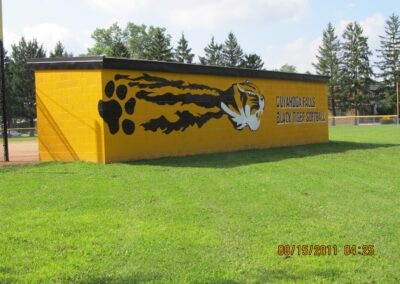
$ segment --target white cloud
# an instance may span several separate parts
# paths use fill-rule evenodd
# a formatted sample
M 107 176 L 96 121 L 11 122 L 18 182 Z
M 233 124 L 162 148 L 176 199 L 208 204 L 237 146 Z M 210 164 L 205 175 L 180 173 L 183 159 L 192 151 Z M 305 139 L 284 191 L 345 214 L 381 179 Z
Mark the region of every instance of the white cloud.
M 370 47 L 374 49 L 378 48 L 380 40 L 379 35 L 382 35 L 384 32 L 385 21 L 385 17 L 382 13 L 378 13 L 374 15 L 370 17 L 369 17 L 362 21 L 360 23 L 364 30 L 366 36 L 368 37 L 369 41 Z
M 195 0 L 171 0 L 167 1 L 153 0 L 85 0 L 93 7 L 111 13 L 115 13 L 132 16 L 147 13 L 151 14 L 155 18 L 165 18 L 172 26 L 185 29 L 198 27 L 211 29 L 223 24 L 235 24 L 286 21 L 298 20 L 304 17 L 309 12 L 309 0 L 254 0 L 250 1 L 236 0 L 205 0 L 201 1 Z
M 315 60 L 315 56 L 317 52 L 319 46 L 323 38 L 319 37 L 307 43 L 304 38 L 298 38 L 288 43 L 285 47 L 281 53 L 272 60 L 265 62 L 269 69 L 279 69 L 282 65 L 286 64 L 290 64 L 296 66 L 298 72 L 303 72 L 310 71 L 312 74 L 314 71 L 312 64 Z
M 304 38 L 299 38 L 294 41 L 287 44 L 286 46 L 286 50 L 289 52 L 297 52 L 303 49 L 305 44 L 305 42 Z
M 298 20 L 305 16 L 308 12 L 309 6 L 308 0 L 289 0 L 285 1 L 267 0 L 262 0 L 244 1 L 240 0 L 198 1 L 188 0 L 183 3 L 174 7 L 167 16 L 168 20 L 174 25 L 178 27 L 203 27 L 214 28 L 221 24 L 248 23 L 254 23 L 278 21 Z
M 28 26 L 24 27 L 20 33 L 16 33 L 11 31 L 5 30 L 4 32 L 5 46 L 6 50 L 10 50 L 12 44 L 16 44 L 20 40 L 22 36 L 29 40 L 36 39 L 39 43 L 43 45 L 47 52 L 53 50 L 57 42 L 60 40 L 69 52 L 74 51 L 77 56 L 79 53 L 88 48 L 90 44 L 90 32 L 84 30 L 78 31 L 73 32 L 67 28 L 58 25 L 54 23 L 42 23 L 34 26 Z
M 190 7 L 192 3 L 186 3 L 186 5 L 177 6 L 167 13 L 166 19 L 174 26 L 181 28 L 192 28 L 201 26 L 210 29 L 215 27 L 223 22 L 235 20 L 240 21 L 245 19 L 249 12 L 247 7 L 241 7 L 236 5 L 232 5 L 226 8 L 226 1 L 218 1 L 210 2 L 205 1 L 196 3 L 194 7 Z
M 24 28 L 22 33 L 25 38 L 29 40 L 37 39 L 39 43 L 43 43 L 45 49 L 49 51 L 53 49 L 57 42 L 60 41 L 67 45 L 69 43 L 73 40 L 73 36 L 71 31 L 69 29 L 65 28 L 53 23 L 43 23 L 35 26 L 29 27 L 29 26 Z
M 311 63 L 315 62 L 315 57 L 317 53 L 318 49 L 322 42 L 322 37 L 320 36 L 308 42 L 303 38 L 301 37 L 287 43 L 285 47 L 273 60 L 267 61 L 267 66 L 277 69 L 284 64 L 291 64 L 296 66 L 299 72 L 304 72 L 309 71 L 313 73 L 315 70 Z M 374 52 L 379 46 L 379 35 L 383 34 L 385 23 L 385 16 L 381 13 L 377 13 L 359 22 L 364 31 L 364 35 L 368 37 L 370 49 Z M 349 20 L 342 20 L 337 24 L 335 29 L 336 33 L 340 39 L 346 27 L 351 21 Z M 371 62 L 373 62 L 372 58 Z
M 347 5 L 347 9 L 349 10 L 353 10 L 352 9 L 356 8 L 356 4 L 354 3 L 350 3 Z
M 359 22 L 364 31 L 364 35 L 368 37 L 368 42 L 372 50 L 378 48 L 380 40 L 378 35 L 382 35 L 384 32 L 385 20 L 385 16 L 381 13 L 377 13 Z M 339 22 L 336 28 L 336 33 L 341 36 L 343 33 L 347 25 L 353 21 L 347 20 L 343 20 Z
M 348 20 L 342 20 L 336 25 L 335 30 L 336 34 L 341 38 L 341 36 L 346 28 L 346 26 L 352 21 Z
M 10 50 L 12 44 L 16 43 L 20 39 L 18 35 L 16 33 L 6 30 L 4 32 L 4 46 L 6 50 Z
M 86 0 L 87 4 L 88 3 L 93 7 L 97 9 L 102 10 L 107 12 L 123 14 L 131 13 L 137 11 L 137 12 L 148 7 L 153 5 L 154 4 L 154 0 Z

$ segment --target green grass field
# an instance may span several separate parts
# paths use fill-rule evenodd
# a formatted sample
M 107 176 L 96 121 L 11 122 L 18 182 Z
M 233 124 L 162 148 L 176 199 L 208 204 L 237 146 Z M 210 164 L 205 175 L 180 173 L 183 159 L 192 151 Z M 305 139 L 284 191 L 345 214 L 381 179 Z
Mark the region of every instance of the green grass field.
M 38 140 L 38 137 L 36 136 L 30 137 L 32 136 L 23 136 L 19 137 L 11 137 L 7 139 L 11 142 L 28 141 L 34 141 Z
M 45 163 L 36 165 L 0 167 L 0 282 L 43 283 L 75 282 L 80 283 L 138 283 L 142 282 L 165 283 L 332 283 L 400 283 L 400 129 L 393 126 L 352 126 L 331 128 L 331 143 L 327 144 L 170 159 L 108 165 L 99 165 L 88 163 Z M 300 256 L 284 257 L 277 254 L 279 244 L 329 244 L 338 246 L 338 256 Z M 347 244 L 374 244 L 374 256 L 344 256 L 343 246 Z

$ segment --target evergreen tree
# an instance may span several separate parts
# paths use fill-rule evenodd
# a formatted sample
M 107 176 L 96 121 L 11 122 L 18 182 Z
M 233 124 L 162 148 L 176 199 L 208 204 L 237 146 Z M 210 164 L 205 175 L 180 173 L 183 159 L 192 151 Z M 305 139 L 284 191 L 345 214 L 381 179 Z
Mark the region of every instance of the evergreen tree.
M 125 45 L 121 40 L 119 40 L 113 44 L 111 48 L 111 52 L 110 56 L 124 58 L 130 58 L 130 54 L 128 49 Z
M 295 73 L 297 72 L 297 68 L 293 65 L 288 64 L 284 64 L 279 70 L 281 72 L 291 73 Z
M 388 95 L 384 98 L 384 102 L 387 106 L 387 111 L 396 112 L 396 84 L 400 82 L 400 21 L 399 16 L 392 14 L 386 22 L 385 31 L 385 35 L 380 36 L 381 40 L 380 44 L 382 49 L 377 50 L 379 60 L 376 64 L 379 69 L 378 77 L 383 78 L 383 93 Z
M 171 45 L 170 40 L 171 42 L 171 37 L 170 35 L 165 33 L 165 29 L 160 28 L 156 28 L 154 35 L 151 40 L 149 45 L 146 50 L 144 55 L 146 59 L 152 60 L 167 61 L 172 61 L 174 57 L 173 51 L 173 47 Z
M 222 66 L 223 64 L 223 57 L 222 53 L 223 49 L 223 45 L 222 45 L 215 43 L 215 41 L 214 37 L 212 37 L 211 42 L 204 49 L 205 53 L 205 57 L 199 57 L 200 61 L 201 64 L 206 65 L 211 65 Z
M 232 67 L 239 67 L 243 60 L 244 55 L 243 51 L 239 45 L 236 37 L 231 31 L 228 35 L 228 37 L 225 42 L 223 49 L 223 62 L 225 66 Z
M 182 34 L 180 40 L 179 40 L 177 48 L 175 50 L 175 57 L 176 61 L 183 63 L 193 63 L 193 59 L 195 55 L 192 52 L 191 54 L 192 49 L 188 47 L 188 42 L 185 37 L 183 33 Z
M 337 116 L 336 115 L 336 105 L 335 107 L 336 96 L 339 90 L 339 59 L 340 43 L 336 34 L 335 35 L 335 30 L 331 23 L 329 23 L 326 30 L 323 31 L 322 45 L 319 47 L 317 56 L 317 63 L 312 65 L 315 67 L 317 74 L 327 76 L 330 78 L 329 85 L 329 90 L 330 100 L 333 117 Z M 333 118 L 333 125 L 335 125 L 335 118 Z
M 127 39 L 126 31 L 123 31 L 116 22 L 112 26 L 106 29 L 99 29 L 101 28 L 96 29 L 92 35 L 92 37 L 95 42 L 94 48 L 88 48 L 88 55 L 101 55 L 117 57 L 124 57 L 129 58 L 130 56 L 129 51 L 126 46 L 126 37 Z
M 54 50 L 50 52 L 50 58 L 63 57 L 72 57 L 73 55 L 72 53 L 68 53 L 65 49 L 65 48 L 61 42 L 62 41 L 58 41 L 56 45 Z
M 28 59 L 35 58 L 45 58 L 46 53 L 42 45 L 39 45 L 36 40 L 28 41 L 28 43 L 23 37 L 18 44 L 11 45 L 11 53 L 9 67 L 10 77 L 8 81 L 9 86 L 8 100 L 10 106 L 10 111 L 9 115 L 13 118 L 21 118 L 26 119 L 30 122 L 30 127 L 34 127 L 34 120 L 36 116 L 36 104 L 34 82 L 34 75 L 32 70 L 26 64 Z
M 354 109 L 356 117 L 359 114 L 363 104 L 370 101 L 371 97 L 370 87 L 371 83 L 372 70 L 370 65 L 369 58 L 372 54 L 368 45 L 367 38 L 363 34 L 363 30 L 357 22 L 347 24 L 347 26 L 343 35 L 342 52 L 340 68 L 340 76 L 341 86 L 345 107 Z M 357 117 L 355 120 L 355 124 L 357 124 Z
M 262 59 L 259 55 L 255 54 L 249 54 L 245 55 L 242 62 L 241 67 L 245 68 L 254 69 L 259 69 L 257 70 L 263 69 L 264 65 L 264 63 Z

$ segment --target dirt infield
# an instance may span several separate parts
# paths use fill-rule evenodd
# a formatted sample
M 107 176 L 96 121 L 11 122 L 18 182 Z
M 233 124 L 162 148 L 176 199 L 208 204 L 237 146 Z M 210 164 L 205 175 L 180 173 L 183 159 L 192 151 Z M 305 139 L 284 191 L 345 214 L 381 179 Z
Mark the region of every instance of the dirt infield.
M 10 161 L 9 163 L 5 163 L 1 158 L 0 162 L 0 165 L 12 165 L 19 164 L 34 163 L 39 161 L 38 156 L 38 141 L 10 141 L 9 144 L 9 153 Z M 0 154 L 3 154 L 2 150 Z

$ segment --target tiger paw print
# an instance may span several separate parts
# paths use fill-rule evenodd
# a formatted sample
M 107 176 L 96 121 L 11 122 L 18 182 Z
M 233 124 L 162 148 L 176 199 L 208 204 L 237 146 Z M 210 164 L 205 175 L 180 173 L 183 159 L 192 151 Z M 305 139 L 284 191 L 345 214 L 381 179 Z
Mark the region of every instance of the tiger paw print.
M 100 115 L 108 126 L 110 133 L 114 135 L 119 132 L 121 125 L 123 132 L 127 135 L 132 135 L 135 130 L 135 123 L 129 119 L 124 119 L 122 122 L 122 126 L 120 121 L 125 111 L 126 114 L 131 115 L 135 112 L 136 100 L 133 98 L 126 100 L 128 89 L 125 85 L 121 84 L 116 87 L 114 81 L 109 81 L 105 88 L 105 93 L 106 97 L 110 99 L 106 101 L 100 100 L 98 104 L 98 110 Z

